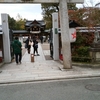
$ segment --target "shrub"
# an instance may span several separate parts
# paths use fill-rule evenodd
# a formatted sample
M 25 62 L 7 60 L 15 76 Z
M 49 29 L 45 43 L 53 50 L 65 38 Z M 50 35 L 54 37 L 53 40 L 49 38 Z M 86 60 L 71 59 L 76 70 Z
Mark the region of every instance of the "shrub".
M 89 57 L 89 51 L 87 46 L 83 47 L 85 46 L 82 46 L 80 47 L 76 50 L 78 55 L 78 56 L 83 57 Z

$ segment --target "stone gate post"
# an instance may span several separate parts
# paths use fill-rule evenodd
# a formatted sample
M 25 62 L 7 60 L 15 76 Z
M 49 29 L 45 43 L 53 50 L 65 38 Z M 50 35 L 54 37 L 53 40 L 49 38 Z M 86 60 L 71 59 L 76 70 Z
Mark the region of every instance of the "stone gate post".
M 62 47 L 63 61 L 64 69 L 72 68 L 71 61 L 71 49 L 70 44 L 69 29 L 69 20 L 68 15 L 67 4 L 67 0 L 59 0 L 59 4 L 60 10 L 59 8 L 60 12 L 60 21 L 61 25 L 60 23 L 61 27 L 61 33 L 62 43 Z
M 57 30 L 58 32 L 58 13 L 53 13 L 52 16 L 52 21 L 53 25 L 52 23 L 53 29 L 52 27 L 53 33 L 53 59 L 55 60 L 59 60 L 59 46 L 58 35 Z
M 1 14 L 2 24 L 3 38 L 3 42 L 4 56 L 4 63 L 8 63 L 11 62 L 11 58 L 10 47 L 10 41 L 9 34 L 8 21 L 8 14 Z

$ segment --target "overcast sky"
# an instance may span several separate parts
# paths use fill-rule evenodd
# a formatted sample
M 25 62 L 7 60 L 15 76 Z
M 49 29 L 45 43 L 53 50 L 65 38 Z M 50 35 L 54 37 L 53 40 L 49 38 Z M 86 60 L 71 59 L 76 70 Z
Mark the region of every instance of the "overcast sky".
M 7 4 L 0 4 L 0 26 L 1 24 L 1 13 L 7 13 L 8 14 L 15 19 L 16 19 L 16 18 L 18 14 L 23 18 L 27 19 L 28 20 L 32 20 L 36 19 L 37 20 L 41 20 L 42 18 L 42 14 L 41 14 L 42 12 L 41 8 L 41 4 L 9 4 L 5 3 Z M 87 6 L 91 6 L 92 3 L 93 5 L 94 6 L 97 2 L 98 4 L 99 0 L 83 0 L 85 1 L 84 5 Z M 78 5 L 80 4 L 76 5 L 79 7 L 82 7 L 82 4 Z
M 37 20 L 41 20 L 42 18 L 42 13 L 41 15 L 42 11 L 41 8 L 41 4 L 0 4 L 0 16 L 2 12 L 3 13 L 7 13 L 8 14 L 15 19 L 16 19 L 16 18 L 18 14 L 23 18 L 27 19 L 28 20 L 32 20 L 36 19 Z M 0 17 L 0 25 L 1 23 L 1 15 Z

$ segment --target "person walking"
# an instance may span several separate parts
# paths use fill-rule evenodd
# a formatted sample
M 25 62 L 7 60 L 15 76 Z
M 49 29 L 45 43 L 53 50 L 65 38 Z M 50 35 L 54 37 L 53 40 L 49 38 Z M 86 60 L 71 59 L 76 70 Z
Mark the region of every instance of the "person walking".
M 38 41 L 36 37 L 35 39 L 34 37 L 33 42 L 34 54 L 34 56 L 36 51 L 37 55 L 38 56 L 39 56 L 38 51 Z
M 18 37 L 15 37 L 15 39 L 12 43 L 11 45 L 12 45 L 15 56 L 15 58 L 16 64 L 20 63 L 21 65 L 22 53 L 22 45 L 20 41 L 19 42 Z
M 31 42 L 31 41 L 29 36 L 25 42 L 26 44 L 25 43 L 28 53 L 29 54 L 30 54 Z
M 42 45 L 43 43 L 43 36 L 41 36 L 40 38 Z

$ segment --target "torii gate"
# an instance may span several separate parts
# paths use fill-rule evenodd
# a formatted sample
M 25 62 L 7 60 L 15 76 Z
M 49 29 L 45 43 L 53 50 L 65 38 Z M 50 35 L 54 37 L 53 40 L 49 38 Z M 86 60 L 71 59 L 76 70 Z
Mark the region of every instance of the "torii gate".
M 83 0 L 0 0 L 1 4 L 2 2 L 5 3 L 9 2 L 10 4 L 10 2 L 13 3 L 21 3 L 21 2 L 25 3 L 23 2 L 27 3 L 25 2 L 29 3 L 27 2 L 34 3 L 59 3 L 60 18 L 61 31 L 62 35 L 61 33 L 62 41 L 62 46 L 63 60 L 63 67 L 64 69 L 68 69 L 72 68 L 71 53 L 70 43 L 69 34 L 69 23 L 68 16 L 67 3 L 82 3 L 85 1 Z

